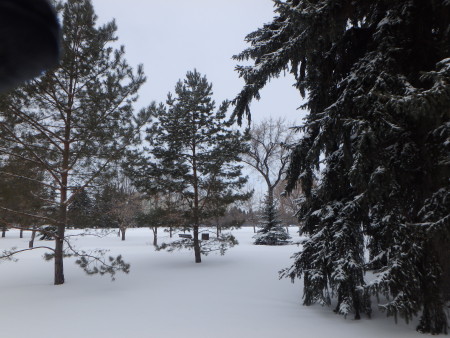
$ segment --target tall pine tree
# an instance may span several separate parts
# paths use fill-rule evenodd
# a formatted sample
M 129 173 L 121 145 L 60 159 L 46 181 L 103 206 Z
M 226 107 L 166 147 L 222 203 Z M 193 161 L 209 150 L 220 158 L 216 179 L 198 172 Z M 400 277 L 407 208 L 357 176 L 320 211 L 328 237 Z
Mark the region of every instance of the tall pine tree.
M 241 174 L 240 155 L 246 148 L 242 146 L 243 138 L 240 132 L 231 128 L 233 121 L 227 118 L 226 114 L 229 103 L 225 100 L 216 111 L 216 105 L 212 98 L 212 86 L 205 77 L 195 70 L 187 73 L 185 78 L 176 84 L 174 95 L 169 92 L 166 104 L 152 105 L 146 113 L 151 115 L 153 123 L 147 131 L 147 139 L 151 146 L 150 151 L 153 162 L 141 167 L 135 175 L 135 181 L 142 181 L 138 185 L 145 186 L 148 191 L 162 191 L 178 193 L 182 195 L 185 202 L 186 222 L 193 231 L 193 240 L 186 239 L 179 242 L 173 242 L 170 246 L 194 248 L 196 264 L 201 262 L 201 255 L 215 249 L 212 239 L 203 243 L 199 238 L 199 229 L 205 219 L 216 215 L 211 214 L 212 206 L 225 205 L 248 198 L 249 194 L 240 191 L 247 181 Z M 233 245 L 237 242 L 233 237 L 225 235 L 215 239 L 218 243 L 217 249 L 223 252 L 229 244 Z
M 450 32 L 449 28 L 450 4 L 447 0 L 374 1 L 328 0 L 307 1 L 297 0 L 276 1 L 275 3 L 277 15 L 272 22 L 247 36 L 250 47 L 237 56 L 237 60 L 254 59 L 255 65 L 236 68 L 247 83 L 235 100 L 235 113 L 240 118 L 248 111 L 250 103 L 269 80 L 287 69 L 295 75 L 297 88 L 307 99 L 305 106 L 309 111 L 303 130 L 305 135 L 291 154 L 288 190 L 300 183 L 305 194 L 298 215 L 305 222 L 301 230 L 310 236 L 302 252 L 295 254 L 295 264 L 284 273 L 292 278 L 304 276 L 304 302 L 308 305 L 315 302 L 330 303 L 330 296 L 335 295 L 338 301 L 336 310 L 345 315 L 352 311 L 358 319 L 361 312 L 370 312 L 368 301 L 369 294 L 382 294 L 390 296 L 379 306 L 389 314 L 409 320 L 421 311 L 422 315 L 418 331 L 440 333 L 448 331 L 444 302 L 449 299 L 450 253 L 450 160 Z M 364 282 L 364 274 L 367 267 L 374 268 L 375 279 L 368 284 Z M 368 235 L 370 262 L 364 260 L 364 235 Z
M 96 23 L 97 18 L 90 0 L 68 0 L 56 2 L 56 7 L 62 18 L 62 44 L 63 54 L 59 67 L 46 73 L 4 97 L 1 105 L 0 136 L 21 148 L 20 158 L 40 166 L 46 173 L 48 185 L 58 199 L 55 203 L 59 211 L 58 219 L 45 219 L 57 227 L 57 232 L 53 236 L 55 240 L 55 248 L 52 254 L 55 265 L 54 284 L 64 284 L 63 262 L 64 246 L 68 243 L 65 234 L 68 208 L 77 194 L 84 188 L 92 184 L 114 161 L 122 156 L 126 146 L 133 142 L 138 133 L 137 127 L 134 123 L 132 103 L 136 100 L 138 90 L 145 80 L 141 65 L 135 73 L 124 59 L 124 46 L 115 49 L 110 45 L 117 40 L 115 33 L 117 28 L 114 21 L 98 27 Z M 128 271 L 128 266 L 121 261 L 120 257 L 109 264 L 98 258 L 76 252 L 80 256 L 79 264 L 89 272 L 113 272 L 117 270 Z M 0 154 L 15 156 L 8 148 L 0 148 Z M 89 270 L 89 263 L 100 263 L 102 268 Z M 12 119 L 17 123 L 14 129 L 8 122 Z M 74 249 L 69 244 L 67 249 Z

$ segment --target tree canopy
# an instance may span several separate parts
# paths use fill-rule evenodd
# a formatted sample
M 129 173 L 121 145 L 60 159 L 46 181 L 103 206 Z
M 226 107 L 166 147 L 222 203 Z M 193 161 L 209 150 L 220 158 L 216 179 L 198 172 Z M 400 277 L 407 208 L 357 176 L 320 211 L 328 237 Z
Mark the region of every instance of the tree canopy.
M 325 0 L 311 1 L 293 0 L 277 1 L 275 19 L 246 37 L 251 46 L 235 57 L 238 61 L 253 59 L 254 65 L 236 67 L 246 84 L 234 101 L 236 116 L 240 119 L 249 112 L 250 103 L 269 80 L 288 70 L 295 75 L 297 89 L 307 98 L 304 108 L 310 110 L 302 130 L 305 134 L 292 152 L 288 172 L 288 190 L 299 184 L 306 195 L 300 204 L 299 218 L 305 222 L 301 230 L 310 236 L 302 252 L 295 255 L 295 264 L 283 274 L 291 278 L 304 276 L 304 301 L 307 305 L 318 302 L 330 305 L 330 295 L 337 295 L 336 311 L 345 315 L 352 311 L 358 319 L 361 312 L 370 313 L 369 294 L 390 296 L 379 306 L 389 314 L 409 320 L 421 311 L 420 332 L 445 333 L 448 327 L 443 303 L 449 298 L 450 198 L 450 150 L 448 141 L 450 134 L 450 33 L 449 29 L 450 5 L 446 0 L 375 1 Z M 368 236 L 370 257 L 368 263 L 364 258 L 364 235 Z M 363 279 L 366 269 L 374 269 L 375 279 L 368 283 Z

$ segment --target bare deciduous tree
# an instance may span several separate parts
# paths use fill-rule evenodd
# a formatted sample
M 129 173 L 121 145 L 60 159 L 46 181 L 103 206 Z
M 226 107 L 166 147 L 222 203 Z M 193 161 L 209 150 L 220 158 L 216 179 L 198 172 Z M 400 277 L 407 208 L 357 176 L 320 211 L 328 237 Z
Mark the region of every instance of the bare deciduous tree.
M 262 176 L 267 186 L 267 197 L 272 203 L 274 199 L 274 189 L 278 186 L 281 181 L 287 165 L 289 152 L 287 146 L 292 143 L 294 131 L 289 127 L 283 117 L 275 120 L 271 119 L 265 120 L 257 124 L 253 125 L 249 132 L 250 134 L 249 149 L 243 157 L 243 162 L 249 166 Z

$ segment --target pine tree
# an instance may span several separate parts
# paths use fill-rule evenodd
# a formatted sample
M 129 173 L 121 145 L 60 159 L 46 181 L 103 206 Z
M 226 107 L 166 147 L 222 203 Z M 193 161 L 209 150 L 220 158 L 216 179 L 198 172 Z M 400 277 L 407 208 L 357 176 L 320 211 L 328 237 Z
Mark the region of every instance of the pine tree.
M 280 221 L 276 206 L 273 199 L 267 196 L 265 200 L 265 204 L 264 209 L 262 215 L 262 222 L 259 229 L 254 237 L 255 239 L 254 244 L 259 245 L 285 245 L 290 243 L 290 236 L 282 225 L 282 222 Z
M 296 86 L 302 95 L 308 94 L 306 105 L 309 114 L 303 127 L 304 135 L 291 154 L 288 190 L 300 184 L 305 194 L 298 215 L 303 222 L 302 231 L 310 236 L 302 252 L 295 255 L 295 264 L 283 274 L 292 278 L 304 276 L 304 302 L 308 305 L 318 301 L 328 305 L 333 294 L 338 298 L 337 311 L 345 315 L 353 310 L 357 319 L 362 311 L 369 313 L 368 294 L 384 294 L 390 298 L 379 306 L 389 314 L 409 320 L 421 311 L 422 316 L 418 331 L 440 333 L 448 331 L 444 303 L 449 299 L 450 269 L 450 207 L 450 160 L 450 113 L 450 32 L 448 28 L 450 5 L 446 0 L 380 1 L 321 0 L 317 1 L 287 0 L 275 1 L 277 18 L 246 37 L 251 46 L 235 58 L 239 60 L 254 59 L 255 66 L 237 67 L 246 84 L 235 100 L 235 113 L 240 119 L 249 109 L 250 100 L 259 97 L 259 92 L 269 80 L 287 69 L 296 76 Z M 366 267 L 375 268 L 375 279 L 367 285 L 363 279 Z M 365 263 L 363 234 L 368 236 L 370 261 Z
M 150 114 L 154 122 L 147 131 L 147 141 L 151 144 L 150 153 L 155 162 L 144 165 L 134 174 L 135 180 L 141 181 L 140 186 L 146 186 L 147 191 L 161 191 L 180 193 L 186 202 L 185 207 L 186 222 L 193 231 L 193 240 L 186 239 L 171 243 L 170 247 L 186 247 L 194 249 L 196 263 L 201 263 L 201 255 L 215 249 L 212 240 L 202 243 L 199 238 L 199 228 L 210 215 L 213 206 L 230 204 L 235 201 L 248 199 L 249 194 L 239 192 L 248 180 L 241 175 L 240 154 L 245 150 L 242 146 L 243 138 L 239 132 L 231 128 L 233 121 L 225 118 L 229 102 L 223 102 L 216 112 L 215 103 L 212 99 L 212 85 L 199 72 L 195 70 L 187 73 L 186 78 L 176 84 L 174 95 L 169 93 L 165 104 L 151 106 L 143 115 Z M 223 253 L 228 244 L 235 245 L 236 241 L 233 236 L 223 236 L 215 239 L 218 243 L 218 249 Z M 166 244 L 160 247 L 167 248 Z
M 85 188 L 80 188 L 75 195 L 68 209 L 68 224 L 75 227 L 86 228 L 93 226 L 93 204 L 91 198 Z
M 110 45 L 117 40 L 115 33 L 117 28 L 114 21 L 98 27 L 96 23 L 97 18 L 90 0 L 56 1 L 56 7 L 62 18 L 62 44 L 63 54 L 59 67 L 46 73 L 9 94 L 2 100 L 1 107 L 0 137 L 11 141 L 21 148 L 21 159 L 40 165 L 46 173 L 48 183 L 59 200 L 54 202 L 59 210 L 58 219 L 46 219 L 59 229 L 54 236 L 55 246 L 53 254 L 55 266 L 55 284 L 64 284 L 63 257 L 68 207 L 80 189 L 92 184 L 113 162 L 122 156 L 127 145 L 131 144 L 139 133 L 133 119 L 132 103 L 137 99 L 136 93 L 145 80 L 141 66 L 134 72 L 124 59 L 124 46 L 114 50 Z M 113 272 L 122 268 L 126 272 L 128 268 L 121 259 L 110 263 L 87 256 L 81 256 L 79 263 L 87 272 Z M 102 263 L 102 268 L 89 270 L 89 263 Z M 16 128 L 12 129 L 6 121 L 16 120 Z M 1 148 L 1 154 L 11 155 L 9 149 Z

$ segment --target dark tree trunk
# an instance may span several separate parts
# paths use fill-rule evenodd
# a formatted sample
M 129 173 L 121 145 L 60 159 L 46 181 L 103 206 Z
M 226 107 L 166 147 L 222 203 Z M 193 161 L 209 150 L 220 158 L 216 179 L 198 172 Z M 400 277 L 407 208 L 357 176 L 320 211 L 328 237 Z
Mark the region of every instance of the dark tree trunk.
M 64 229 L 64 225 L 59 225 L 58 228 L 58 236 L 55 240 L 55 270 L 54 283 L 55 285 L 59 285 L 64 284 L 63 258 L 63 247 Z
M 201 255 L 199 237 L 199 229 L 198 225 L 195 225 L 193 228 L 194 249 L 195 259 L 195 263 L 201 263 Z
M 2 238 L 6 237 L 6 227 L 3 227 L 2 230 Z
M 57 232 L 55 237 L 54 280 L 54 285 L 60 285 L 65 283 L 64 274 L 63 259 L 64 245 L 65 229 L 67 222 L 67 209 L 68 187 L 69 157 L 70 159 L 70 142 L 68 141 L 70 138 L 71 123 L 70 122 L 72 113 L 68 112 L 66 118 L 67 120 L 65 128 L 65 138 L 62 163 L 60 191 L 60 220 L 57 226 Z
M 169 227 L 169 233 L 171 239 L 173 236 L 173 228 L 171 227 Z
M 23 237 L 23 231 L 21 228 L 20 231 L 19 237 L 22 239 Z
M 33 248 L 34 246 L 34 242 L 36 234 L 35 226 L 33 226 L 33 228 L 30 241 L 29 242 L 29 248 Z
M 218 224 L 216 227 L 216 233 L 217 239 L 220 235 L 220 227 Z
M 153 246 L 157 247 L 158 245 L 158 231 L 157 227 L 154 227 L 153 230 Z
M 67 218 L 67 208 L 65 203 L 67 199 L 67 174 L 62 174 L 62 182 L 60 210 L 60 222 L 57 226 L 57 233 L 55 237 L 55 241 L 54 276 L 54 284 L 59 285 L 64 284 L 63 256 L 64 245 L 65 227 L 66 222 Z
M 126 236 L 125 238 L 126 228 L 121 228 L 121 233 L 122 235 L 121 240 L 124 241 L 125 241 Z

